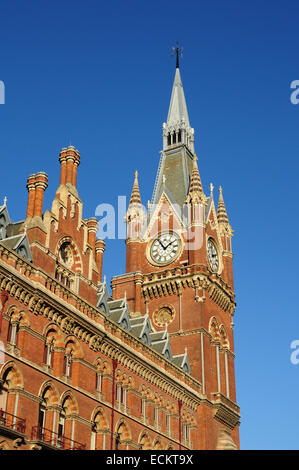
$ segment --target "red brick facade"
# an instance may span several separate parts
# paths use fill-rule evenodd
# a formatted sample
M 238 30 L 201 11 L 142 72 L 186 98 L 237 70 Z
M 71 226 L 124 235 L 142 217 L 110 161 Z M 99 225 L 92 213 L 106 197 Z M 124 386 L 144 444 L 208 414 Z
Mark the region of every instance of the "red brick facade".
M 30 176 L 27 183 L 28 201 L 26 218 L 23 224 L 8 224 L 8 234 L 0 243 L 0 288 L 2 292 L 0 347 L 3 359 L 0 368 L 0 449 L 198 449 L 239 448 L 239 409 L 236 403 L 234 364 L 233 324 L 234 303 L 231 239 L 232 233 L 220 199 L 217 214 L 211 194 L 208 204 L 200 189 L 196 188 L 196 158 L 190 183 L 188 204 L 191 209 L 189 224 L 182 224 L 165 192 L 151 217 L 146 233 L 141 233 L 142 214 L 137 176 L 128 212 L 127 273 L 112 279 L 112 297 L 99 304 L 99 292 L 107 292 L 101 276 L 105 241 L 96 239 L 97 219 L 83 219 L 83 205 L 76 188 L 77 168 L 80 163 L 80 154 L 72 145 L 60 152 L 60 182 L 51 209 L 43 212 L 43 196 L 47 186 L 47 174 L 39 173 Z M 174 261 L 163 266 L 151 261 L 150 249 L 153 238 L 166 230 L 165 220 L 170 231 L 179 232 L 181 241 L 180 250 Z M 13 244 L 16 233 L 28 238 L 32 260 L 25 259 Z M 211 238 L 217 247 L 219 259 L 219 269 L 213 271 L 208 260 L 207 243 Z M 152 339 L 148 344 L 135 324 L 141 317 L 145 320 L 142 327 Z M 192 232 L 200 247 L 193 251 L 189 242 Z M 169 341 L 172 353 L 166 353 Z M 126 315 L 130 325 L 122 322 Z M 108 304 L 111 312 L 105 311 Z

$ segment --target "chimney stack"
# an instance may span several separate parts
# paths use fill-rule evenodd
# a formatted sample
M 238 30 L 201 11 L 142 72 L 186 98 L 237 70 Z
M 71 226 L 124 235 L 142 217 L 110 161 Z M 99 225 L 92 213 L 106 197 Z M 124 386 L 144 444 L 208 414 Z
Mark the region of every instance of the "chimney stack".
M 97 218 L 93 217 L 87 220 L 88 232 L 88 242 L 92 247 L 94 257 L 96 260 L 96 235 L 98 226 L 98 222 Z
M 47 174 L 43 172 L 40 172 L 35 175 L 35 199 L 34 216 L 37 216 L 42 217 L 43 204 L 44 194 L 45 191 L 48 186 L 48 178 Z
M 34 213 L 35 192 L 35 174 L 33 174 L 28 177 L 26 186 L 28 190 L 28 198 L 27 209 L 26 218 L 32 218 Z
M 70 146 L 62 149 L 60 153 L 59 160 L 61 164 L 60 182 L 61 186 L 63 184 L 69 183 L 76 187 L 77 181 L 77 168 L 80 163 L 80 155 L 78 151 L 74 146 Z
M 44 193 L 48 185 L 48 178 L 47 174 L 43 172 L 38 172 L 40 173 L 33 174 L 29 176 L 27 181 L 28 197 L 27 211 L 26 218 L 31 218 L 35 216 L 43 217 L 42 216 Z
M 105 250 L 105 241 L 101 239 L 97 239 L 95 245 L 96 259 L 96 263 L 98 268 L 99 274 L 99 279 L 100 281 L 102 280 L 102 276 L 103 258 L 103 254 Z

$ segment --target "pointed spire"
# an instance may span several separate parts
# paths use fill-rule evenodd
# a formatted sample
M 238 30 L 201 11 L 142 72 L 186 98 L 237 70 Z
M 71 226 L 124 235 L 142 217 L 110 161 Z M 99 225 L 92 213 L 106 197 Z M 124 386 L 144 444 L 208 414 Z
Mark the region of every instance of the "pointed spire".
M 219 198 L 217 212 L 217 218 L 219 223 L 224 224 L 229 224 L 228 218 L 227 214 L 226 209 L 223 198 L 222 188 L 220 185 L 219 190 Z
M 141 204 L 141 200 L 139 187 L 138 180 L 138 172 L 136 169 L 135 173 L 135 177 L 132 191 L 129 205 L 136 204 Z
M 187 201 L 187 203 L 193 202 L 197 203 L 206 201 L 206 198 L 204 194 L 198 168 L 197 161 L 197 157 L 198 156 L 194 155 L 193 164 L 193 168 L 191 176 L 189 189 L 186 201 Z
M 176 67 L 175 77 L 174 79 L 167 120 L 167 122 L 163 124 L 163 149 L 165 150 L 174 145 L 184 145 L 194 154 L 194 129 L 190 127 L 189 117 L 184 92 L 179 67 Z
M 190 127 L 189 119 L 185 97 L 179 67 L 176 68 L 174 81 L 172 91 L 169 109 L 168 113 L 167 122 L 168 127 L 172 126 L 176 126 L 184 120 L 185 126 Z

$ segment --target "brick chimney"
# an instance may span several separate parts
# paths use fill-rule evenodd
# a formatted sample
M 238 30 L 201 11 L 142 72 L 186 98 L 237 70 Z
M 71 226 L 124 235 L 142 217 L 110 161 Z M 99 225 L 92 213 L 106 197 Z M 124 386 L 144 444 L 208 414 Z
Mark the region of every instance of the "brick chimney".
M 35 174 L 33 174 L 28 177 L 26 186 L 28 190 L 28 198 L 27 209 L 26 218 L 32 218 L 34 213 L 35 193 Z
M 26 218 L 31 218 L 35 216 L 43 217 L 42 216 L 44 193 L 48 185 L 48 178 L 47 174 L 43 172 L 38 172 L 40 173 L 33 174 L 28 177 L 26 186 L 28 190 L 28 198 Z
M 48 186 L 48 178 L 47 174 L 43 172 L 40 172 L 35 175 L 35 201 L 34 212 L 34 216 L 37 216 L 42 217 L 44 194 L 45 191 Z
M 102 278 L 102 274 L 103 258 L 103 254 L 105 250 L 105 241 L 101 239 L 97 239 L 95 245 L 96 259 L 96 263 L 98 268 L 99 274 L 99 279 L 101 282 Z
M 96 258 L 96 236 L 98 224 L 98 222 L 97 218 L 93 217 L 87 220 L 88 232 L 88 243 L 92 246 L 94 258 Z
M 78 151 L 74 146 L 70 146 L 62 149 L 60 153 L 59 160 L 61 164 L 60 183 L 61 185 L 69 183 L 76 187 L 77 181 L 77 168 L 80 163 L 80 155 Z

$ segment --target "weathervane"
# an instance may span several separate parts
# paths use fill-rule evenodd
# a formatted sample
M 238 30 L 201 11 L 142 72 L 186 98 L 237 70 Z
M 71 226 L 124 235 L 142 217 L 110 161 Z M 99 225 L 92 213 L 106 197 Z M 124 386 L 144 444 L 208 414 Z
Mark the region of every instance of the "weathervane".
M 179 68 L 179 56 L 182 57 L 183 57 L 182 50 L 183 52 L 183 47 L 179 47 L 179 45 L 177 41 L 175 47 L 172 47 L 173 53 L 171 54 L 172 56 L 176 55 L 176 68 Z

